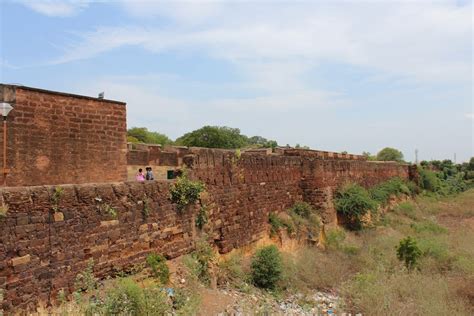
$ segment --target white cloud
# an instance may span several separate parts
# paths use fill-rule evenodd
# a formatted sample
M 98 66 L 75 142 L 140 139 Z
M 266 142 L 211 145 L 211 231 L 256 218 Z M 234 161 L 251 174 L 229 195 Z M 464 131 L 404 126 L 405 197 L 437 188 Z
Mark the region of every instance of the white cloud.
M 260 61 L 280 63 L 295 63 L 315 65 L 326 62 L 342 63 L 368 68 L 389 76 L 396 76 L 424 82 L 465 82 L 471 78 L 472 5 L 460 6 L 451 3 L 409 2 L 379 4 L 374 2 L 351 2 L 337 5 L 304 3 L 291 4 L 262 2 L 258 3 L 214 2 L 204 4 L 195 2 L 126 2 L 122 5 L 134 15 L 162 15 L 173 21 L 169 27 L 151 28 L 132 26 L 102 27 L 93 32 L 81 34 L 78 42 L 67 48 L 64 55 L 54 62 L 61 63 L 81 59 L 90 58 L 113 49 L 128 45 L 138 45 L 156 54 L 168 51 L 179 51 L 191 54 L 198 52 L 220 59 L 246 66 Z M 204 9 L 194 10 L 197 6 Z
M 474 120 L 474 113 L 467 113 L 466 116 L 466 118 L 473 120 Z
M 15 1 L 37 12 L 48 16 L 59 17 L 67 17 L 72 16 L 76 14 L 86 8 L 89 4 L 90 0 L 17 0 Z

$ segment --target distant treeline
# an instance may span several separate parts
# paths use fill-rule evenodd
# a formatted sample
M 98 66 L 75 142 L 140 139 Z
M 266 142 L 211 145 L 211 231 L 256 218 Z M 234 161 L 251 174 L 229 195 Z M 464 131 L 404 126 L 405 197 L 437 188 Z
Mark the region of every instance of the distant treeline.
M 166 135 L 156 132 L 148 131 L 148 129 L 141 127 L 135 127 L 128 130 L 127 137 L 127 141 L 135 143 L 143 143 L 167 145 L 194 146 L 199 147 L 231 149 L 244 148 L 276 148 L 279 144 L 274 140 L 270 140 L 260 136 L 253 136 L 251 137 L 241 134 L 240 129 L 236 128 L 213 126 L 205 126 L 201 128 L 185 134 L 173 141 Z
M 281 146 L 274 140 L 268 139 L 262 136 L 249 136 L 241 134 L 240 129 L 223 126 L 203 126 L 203 127 L 187 133 L 173 140 L 166 135 L 158 132 L 150 131 L 144 127 L 136 127 L 130 128 L 127 132 L 127 142 L 140 143 L 183 146 L 194 147 L 217 148 L 228 149 L 253 148 L 275 148 Z M 474 156 L 469 163 L 455 165 L 451 160 L 436 161 L 436 160 L 430 162 L 422 161 L 421 164 L 422 168 L 446 172 L 447 176 L 451 176 L 455 169 L 464 173 L 467 178 L 474 178 Z M 362 155 L 366 156 L 368 160 L 405 162 L 403 154 L 400 150 L 394 148 L 386 147 L 374 155 L 368 152 L 363 152 Z M 293 147 L 308 149 L 310 147 L 297 144 Z M 287 143 L 285 147 L 291 147 Z

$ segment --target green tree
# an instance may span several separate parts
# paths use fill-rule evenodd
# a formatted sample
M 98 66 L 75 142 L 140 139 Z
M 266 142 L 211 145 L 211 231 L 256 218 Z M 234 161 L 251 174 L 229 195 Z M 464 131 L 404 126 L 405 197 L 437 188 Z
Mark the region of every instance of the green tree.
M 131 142 L 151 144 L 159 144 L 164 145 L 171 144 L 174 142 L 165 135 L 157 132 L 148 131 L 148 129 L 144 127 L 134 127 L 127 130 L 127 141 Z
M 474 157 L 471 157 L 470 162 L 469 160 L 468 170 L 473 171 L 474 171 Z
M 400 151 L 394 148 L 387 147 L 378 152 L 377 156 L 377 160 L 382 161 L 393 161 L 402 162 L 403 160 L 403 153 Z
M 247 139 L 247 146 L 261 148 L 275 148 L 279 145 L 278 144 L 277 142 L 273 140 L 269 140 L 261 136 L 254 136 Z
M 235 149 L 244 147 L 247 143 L 247 137 L 241 134 L 238 128 L 223 127 L 215 126 L 205 126 L 201 128 L 185 134 L 177 139 L 176 143 L 180 145 L 189 146 L 212 148 Z
M 362 151 L 362 156 L 366 157 L 368 159 L 366 160 L 372 161 L 376 160 L 376 156 L 370 154 L 372 153 L 364 151 L 363 153 Z
M 276 287 L 277 282 L 281 280 L 283 268 L 282 260 L 281 255 L 278 249 L 275 245 L 271 245 L 262 248 L 258 250 L 252 259 L 251 268 L 251 273 L 252 279 L 255 285 L 262 288 L 272 289 Z
M 400 241 L 397 250 L 397 256 L 400 261 L 404 261 L 405 266 L 410 270 L 416 266 L 418 260 L 421 255 L 421 251 L 418 246 L 416 240 L 409 236 Z

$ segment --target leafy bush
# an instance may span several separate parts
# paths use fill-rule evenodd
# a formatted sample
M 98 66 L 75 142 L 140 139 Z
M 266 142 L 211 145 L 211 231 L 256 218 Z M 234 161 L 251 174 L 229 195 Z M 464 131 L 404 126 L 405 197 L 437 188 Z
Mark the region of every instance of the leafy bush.
M 233 284 L 237 286 L 241 285 L 241 284 L 245 278 L 245 275 L 243 270 L 242 255 L 239 253 L 234 252 L 227 256 L 226 258 L 219 262 L 218 277 L 218 284 L 224 284 L 229 283 Z
M 154 286 L 150 286 L 152 287 L 147 287 L 143 289 L 143 293 L 145 304 L 145 311 L 144 315 L 170 315 L 171 309 L 170 305 L 168 303 L 167 294 L 161 288 Z
M 443 171 L 437 172 L 425 169 L 419 168 L 420 175 L 422 188 L 427 191 L 436 193 L 442 195 L 446 195 L 459 193 L 465 191 L 468 187 L 467 183 L 465 180 L 465 172 L 457 172 L 455 168 L 453 167 L 449 169 L 445 167 Z
M 169 278 L 169 269 L 167 263 L 166 258 L 160 254 L 152 253 L 147 256 L 146 261 L 148 265 L 151 269 L 153 273 L 154 277 L 158 278 L 162 284 L 166 284 L 168 282 Z
M 421 187 L 425 190 L 433 192 L 438 192 L 441 188 L 441 180 L 437 177 L 436 173 L 430 170 L 419 168 L 419 172 L 421 179 Z
M 392 195 L 398 196 L 402 194 L 411 194 L 410 190 L 406 183 L 401 178 L 395 177 L 389 180 L 382 183 L 372 188 L 370 191 L 372 198 L 380 204 L 385 205 L 389 200 Z
M 279 251 L 276 246 L 272 245 L 271 246 L 267 246 L 260 249 L 256 252 L 252 259 L 251 266 L 251 274 L 253 282 L 255 285 L 262 288 L 271 289 L 275 288 L 277 282 L 281 280 L 282 274 L 282 260 L 281 255 Z
M 142 290 L 138 284 L 129 278 L 119 280 L 118 285 L 108 291 L 104 302 L 105 312 L 106 315 L 140 315 L 145 314 L 145 299 Z
M 336 193 L 335 202 L 335 206 L 338 213 L 342 215 L 348 220 L 347 227 L 351 229 L 358 230 L 362 228 L 362 218 L 370 211 L 375 211 L 377 207 L 377 203 L 373 200 L 366 189 L 357 184 L 349 183 L 344 186 Z
M 206 239 L 206 235 L 196 242 L 196 247 L 194 251 L 189 255 L 184 257 L 183 260 L 184 265 L 188 268 L 192 275 L 196 277 L 200 281 L 206 285 L 209 285 L 211 280 L 210 269 L 211 264 L 214 259 L 214 252 L 211 246 Z
M 94 260 L 90 259 L 85 270 L 77 274 L 77 275 L 75 279 L 74 286 L 76 291 L 89 291 L 97 288 L 98 284 L 98 282 L 94 275 L 93 271 L 94 265 Z
M 283 224 L 279 217 L 274 213 L 269 213 L 269 216 L 268 221 L 270 225 L 270 235 L 272 236 L 277 234 L 279 230 L 283 227 Z
M 442 194 L 446 195 L 459 193 L 464 191 L 467 189 L 467 185 L 464 179 L 464 175 L 461 173 L 448 177 L 445 181 L 442 181 L 442 185 L 441 190 Z
M 337 228 L 333 229 L 331 229 L 327 232 L 326 239 L 327 244 L 328 248 L 333 249 L 339 249 L 346 237 L 346 234 L 343 229 Z
M 285 219 L 281 218 L 275 213 L 271 213 L 270 212 L 268 221 L 270 225 L 270 235 L 273 236 L 277 234 L 280 229 L 285 228 L 287 229 L 288 234 L 292 234 L 295 230 L 294 223 L 289 219 Z
M 421 189 L 415 182 L 411 181 L 407 181 L 406 184 L 406 185 L 410 192 L 413 196 L 417 195 L 421 193 Z
M 120 279 L 114 287 L 107 291 L 103 303 L 99 302 L 87 308 L 86 314 L 97 315 L 162 315 L 170 313 L 170 307 L 167 301 L 167 296 L 165 292 L 158 287 L 153 286 L 143 288 L 129 277 L 124 279 Z
M 204 225 L 208 223 L 208 216 L 207 207 L 203 205 L 202 204 L 196 218 L 195 223 L 197 228 L 201 229 L 205 226 Z
M 314 214 L 314 210 L 308 203 L 304 202 L 297 202 L 291 207 L 290 211 L 304 218 L 308 219 L 313 212 Z
M 401 240 L 397 248 L 397 256 L 400 261 L 404 261 L 405 266 L 410 270 L 416 266 L 418 260 L 422 253 L 420 249 L 417 244 L 416 240 L 409 236 Z
M 177 204 L 179 210 L 183 210 L 187 205 L 192 204 L 198 200 L 201 192 L 205 189 L 204 184 L 198 181 L 190 181 L 184 173 L 183 175 L 178 177 L 175 183 L 170 188 L 171 201 Z

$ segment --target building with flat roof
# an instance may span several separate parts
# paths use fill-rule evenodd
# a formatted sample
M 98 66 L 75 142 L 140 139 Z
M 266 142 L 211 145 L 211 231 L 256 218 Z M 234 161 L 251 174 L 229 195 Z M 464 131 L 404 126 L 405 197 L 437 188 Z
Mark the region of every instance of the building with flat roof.
M 52 91 L 16 85 L 0 84 L 0 102 L 8 102 L 14 107 L 6 119 L 7 132 L 6 151 L 6 165 L 2 166 L 6 172 L 6 186 L 27 186 L 34 185 L 125 181 L 127 176 L 126 113 L 126 103 L 122 102 Z M 0 137 L 0 162 L 3 162 L 3 137 Z M 0 135 L 3 135 L 4 124 L 0 129 Z

